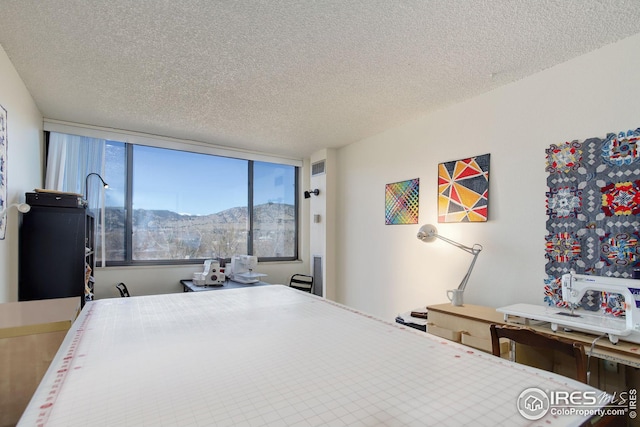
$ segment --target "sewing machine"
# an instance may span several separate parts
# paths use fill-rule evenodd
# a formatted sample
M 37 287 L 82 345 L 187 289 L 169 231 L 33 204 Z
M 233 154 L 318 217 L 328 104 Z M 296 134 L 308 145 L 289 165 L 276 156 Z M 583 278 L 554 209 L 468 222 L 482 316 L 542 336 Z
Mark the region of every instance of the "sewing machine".
M 204 261 L 203 272 L 198 272 L 193 274 L 193 284 L 199 286 L 222 286 L 226 279 L 223 267 L 222 269 L 219 261 L 210 259 Z
M 233 281 L 245 284 L 257 283 L 262 279 L 260 278 L 267 276 L 266 274 L 256 273 L 252 271 L 257 265 L 257 256 L 241 255 L 235 255 L 231 257 L 231 262 L 229 268 L 230 269 L 228 273 Z
M 567 273 L 562 276 L 562 292 L 563 300 L 568 303 L 569 308 L 548 307 L 525 304 L 517 304 L 496 309 L 504 314 L 507 322 L 509 314 L 527 319 L 549 322 L 553 331 L 557 331 L 558 326 L 573 330 L 599 334 L 607 334 L 611 343 L 616 344 L 621 339 L 632 342 L 640 343 L 640 280 L 615 278 Z M 625 310 L 625 315 L 617 317 L 605 314 L 600 309 L 596 312 L 575 309 L 580 303 L 585 294 L 588 290 L 620 294 L 624 299 L 621 309 Z

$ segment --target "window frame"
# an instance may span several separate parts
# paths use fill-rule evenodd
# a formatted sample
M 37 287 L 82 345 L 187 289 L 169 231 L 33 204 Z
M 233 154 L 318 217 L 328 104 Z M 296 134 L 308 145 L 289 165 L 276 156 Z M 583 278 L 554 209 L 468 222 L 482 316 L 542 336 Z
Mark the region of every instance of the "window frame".
M 133 183 L 132 179 L 133 165 L 131 153 L 134 145 L 140 145 L 163 149 L 177 150 L 198 154 L 233 158 L 248 161 L 250 165 L 248 169 L 251 181 L 247 183 L 249 187 L 248 201 L 249 229 L 247 235 L 248 240 L 247 249 L 250 255 L 253 251 L 253 168 L 254 162 L 262 162 L 294 167 L 294 219 L 295 223 L 294 242 L 294 255 L 284 257 L 258 257 L 259 262 L 285 262 L 298 261 L 300 257 L 300 235 L 301 231 L 300 216 L 300 204 L 301 172 L 304 162 L 299 159 L 222 146 L 190 140 L 184 140 L 116 129 L 110 129 L 87 125 L 83 125 L 67 122 L 45 119 L 43 124 L 45 147 L 45 159 L 48 151 L 49 131 L 95 138 L 124 143 L 127 148 L 126 171 L 126 198 L 125 202 L 126 218 L 124 241 L 125 249 L 125 260 L 121 261 L 105 259 L 105 265 L 101 265 L 102 259 L 96 259 L 97 266 L 102 268 L 107 267 L 201 264 L 206 258 L 155 260 L 133 260 L 132 248 L 133 216 L 131 195 Z
M 105 259 L 106 267 L 113 266 L 134 266 L 202 264 L 206 258 L 175 259 L 161 260 L 133 260 L 133 253 L 133 198 L 133 151 L 136 144 L 120 141 L 113 142 L 123 142 L 125 146 L 126 177 L 125 204 L 125 229 L 124 234 L 125 260 L 113 260 Z M 294 168 L 294 219 L 295 223 L 294 242 L 294 255 L 286 257 L 258 257 L 258 262 L 270 262 L 297 261 L 299 257 L 299 234 L 300 230 L 299 215 L 300 166 L 283 164 Z M 247 179 L 248 191 L 248 201 L 247 205 L 248 213 L 247 255 L 253 255 L 254 218 L 253 187 L 253 175 L 255 160 L 232 157 L 242 160 L 248 160 L 248 175 Z M 211 155 L 221 157 L 230 157 L 179 149 L 160 147 L 153 148 L 175 150 L 204 155 Z M 280 163 L 259 160 L 263 162 L 278 164 Z M 98 257 L 97 264 L 102 264 Z M 231 261 L 227 257 L 225 261 Z

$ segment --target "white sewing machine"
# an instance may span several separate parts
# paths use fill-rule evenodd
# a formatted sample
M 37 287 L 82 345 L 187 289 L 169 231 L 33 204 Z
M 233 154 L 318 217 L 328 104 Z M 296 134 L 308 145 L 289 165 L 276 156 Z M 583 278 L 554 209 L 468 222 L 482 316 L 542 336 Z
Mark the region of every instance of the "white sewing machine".
M 226 279 L 224 269 L 220 267 L 219 261 L 210 259 L 204 261 L 203 272 L 195 273 L 193 275 L 193 283 L 198 286 L 219 286 L 223 285 Z
M 235 255 L 231 257 L 230 269 L 227 273 L 233 281 L 246 284 L 255 283 L 259 282 L 261 278 L 267 276 L 266 274 L 256 273 L 252 271 L 257 267 L 257 256 L 241 255 Z
M 621 339 L 632 342 L 640 343 L 640 280 L 615 278 L 567 273 L 562 276 L 562 297 L 572 308 L 563 308 L 525 304 L 517 304 L 496 309 L 505 314 L 505 321 L 509 321 L 507 316 L 512 315 L 528 319 L 550 322 L 552 331 L 556 331 L 559 325 L 565 328 L 592 333 L 607 334 L 611 343 L 616 344 Z M 578 306 L 585 293 L 590 290 L 621 294 L 624 298 L 623 307 L 625 311 L 625 317 L 615 317 L 606 315 L 600 310 L 596 312 L 584 310 L 576 310 L 572 307 Z

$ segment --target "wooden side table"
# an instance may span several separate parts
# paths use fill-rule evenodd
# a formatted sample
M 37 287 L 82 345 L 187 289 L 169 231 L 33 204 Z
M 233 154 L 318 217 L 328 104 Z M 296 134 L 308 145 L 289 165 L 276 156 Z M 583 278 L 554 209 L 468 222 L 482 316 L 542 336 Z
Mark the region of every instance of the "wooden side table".
M 427 332 L 432 334 L 482 350 L 486 352 L 491 352 L 491 339 L 489 326 L 493 323 L 498 324 L 505 324 L 502 314 L 497 312 L 495 308 L 466 304 L 462 306 L 454 306 L 449 303 L 431 306 L 428 306 L 428 315 Z M 508 344 L 505 343 L 502 353 L 508 352 Z
M 0 427 L 13 426 L 17 423 L 55 355 L 67 332 L 80 311 L 81 303 L 80 297 L 25 301 L 0 304 Z

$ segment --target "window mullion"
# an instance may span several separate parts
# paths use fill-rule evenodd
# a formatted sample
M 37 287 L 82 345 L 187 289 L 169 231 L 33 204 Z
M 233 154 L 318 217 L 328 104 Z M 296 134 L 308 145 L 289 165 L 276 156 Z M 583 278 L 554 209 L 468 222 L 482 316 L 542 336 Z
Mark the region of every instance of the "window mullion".
M 125 234 L 124 238 L 125 242 L 125 257 L 126 263 L 131 264 L 133 257 L 133 205 L 132 200 L 133 178 L 133 145 L 126 142 L 126 177 L 125 210 L 126 214 L 125 227 Z
M 254 206 L 253 199 L 253 181 L 254 161 L 250 160 L 248 162 L 248 226 L 249 228 L 247 236 L 248 240 L 247 245 L 248 254 L 253 255 L 254 253 L 253 243 L 254 229 L 254 217 L 253 210 Z

